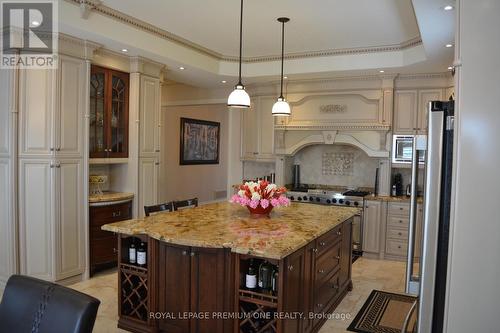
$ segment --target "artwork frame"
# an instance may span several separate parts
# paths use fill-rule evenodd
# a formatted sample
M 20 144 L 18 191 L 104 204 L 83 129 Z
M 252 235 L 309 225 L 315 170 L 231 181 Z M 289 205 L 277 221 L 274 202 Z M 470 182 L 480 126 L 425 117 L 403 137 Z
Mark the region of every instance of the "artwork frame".
M 218 122 L 180 117 L 180 165 L 196 165 L 219 164 L 220 154 L 220 123 Z

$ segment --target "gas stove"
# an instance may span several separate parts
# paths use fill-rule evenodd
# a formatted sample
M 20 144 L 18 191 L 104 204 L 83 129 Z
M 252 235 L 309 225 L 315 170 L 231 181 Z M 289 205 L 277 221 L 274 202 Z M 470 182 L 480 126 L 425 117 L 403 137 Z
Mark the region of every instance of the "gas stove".
M 333 191 L 317 189 L 309 189 L 306 191 L 290 191 L 286 193 L 287 197 L 294 202 L 301 202 L 317 204 L 330 205 L 345 206 L 362 207 L 364 197 L 370 193 L 366 191 L 351 190 L 339 191 Z

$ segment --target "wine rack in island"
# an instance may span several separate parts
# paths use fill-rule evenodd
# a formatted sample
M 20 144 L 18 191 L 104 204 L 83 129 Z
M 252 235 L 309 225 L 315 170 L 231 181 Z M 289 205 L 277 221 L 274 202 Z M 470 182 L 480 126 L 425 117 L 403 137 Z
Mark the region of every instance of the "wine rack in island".
M 343 298 L 352 287 L 351 277 L 352 243 L 352 221 L 348 220 L 308 244 L 295 252 L 280 260 L 237 254 L 235 262 L 236 270 L 235 285 L 239 287 L 235 302 L 240 315 L 234 326 L 234 332 L 245 333 L 314 333 L 318 331 Z M 269 286 L 267 267 L 272 267 L 271 282 Z M 257 285 L 253 285 L 253 274 L 256 275 Z M 266 277 L 262 278 L 263 273 Z
M 150 296 L 152 286 L 151 282 L 153 278 L 148 263 L 148 257 L 151 252 L 154 252 L 153 245 L 148 248 L 148 237 L 144 235 L 118 235 L 119 257 L 119 264 L 118 279 L 119 289 L 118 293 L 119 301 L 119 320 L 118 327 L 136 332 L 149 332 L 148 328 L 153 325 L 149 317 L 150 311 L 153 307 L 152 301 L 155 299 Z

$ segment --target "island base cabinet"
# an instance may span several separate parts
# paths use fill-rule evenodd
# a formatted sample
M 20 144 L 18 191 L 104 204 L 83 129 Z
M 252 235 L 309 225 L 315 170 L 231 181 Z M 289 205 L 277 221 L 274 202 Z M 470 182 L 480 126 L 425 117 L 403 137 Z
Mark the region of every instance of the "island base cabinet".
M 189 332 L 193 333 L 232 332 L 232 320 L 217 318 L 216 314 L 231 311 L 232 306 L 231 287 L 232 278 L 231 271 L 231 255 L 228 249 L 221 249 L 186 247 L 160 243 L 159 251 L 158 312 L 164 314 L 173 314 L 172 318 L 160 319 L 158 323 L 159 332 L 178 333 L 184 333 Z M 190 315 L 200 315 L 209 313 L 209 318 L 191 318 Z

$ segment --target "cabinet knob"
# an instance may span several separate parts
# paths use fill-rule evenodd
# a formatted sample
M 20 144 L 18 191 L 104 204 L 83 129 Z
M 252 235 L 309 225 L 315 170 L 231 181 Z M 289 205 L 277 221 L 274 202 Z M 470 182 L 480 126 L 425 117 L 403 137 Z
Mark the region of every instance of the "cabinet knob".
M 48 150 L 53 151 L 54 151 L 54 147 L 53 149 L 52 147 Z
M 403 223 L 403 221 L 401 220 L 399 220 L 399 223 Z
M 342 258 L 340 257 L 342 256 L 338 255 L 334 257 L 336 258 L 335 259 L 339 260 Z
M 121 216 L 121 211 L 116 211 L 118 212 L 114 212 L 112 213 L 112 217 L 117 217 Z
M 182 253 L 183 256 L 186 256 L 187 255 L 187 251 L 185 250 L 183 250 Z
M 317 273 L 324 274 L 324 270 L 322 269 L 321 269 L 317 271 L 319 272 Z
M 62 149 L 60 148 L 56 148 L 56 151 L 60 151 Z
M 333 283 L 332 288 L 336 290 L 339 289 L 339 286 L 335 284 L 334 285 Z
M 154 151 L 158 153 L 161 151 L 158 149 L 156 150 Z
M 405 208 L 401 207 L 398 209 L 402 210 Z
M 324 247 L 326 244 L 325 242 L 320 242 L 319 245 Z
M 289 265 L 288 268 L 289 271 L 292 271 L 294 269 L 293 265 Z
M 401 245 L 398 245 L 398 249 L 401 249 Z
M 192 257 L 196 256 L 195 255 L 195 252 L 191 252 L 190 255 Z
M 318 251 L 318 249 L 317 248 L 313 248 L 312 251 L 312 252 L 317 253 Z
M 160 163 L 159 162 L 155 162 L 155 165 L 160 165 Z
M 323 304 L 319 303 L 317 305 L 318 308 L 322 308 L 323 306 Z
M 113 248 L 113 253 L 117 254 L 116 253 L 118 252 L 116 248 Z
M 336 234 L 340 236 L 341 234 L 342 236 L 342 232 L 341 231 L 337 231 L 337 233 Z
M 398 235 L 401 236 L 403 234 L 400 232 L 398 232 Z

